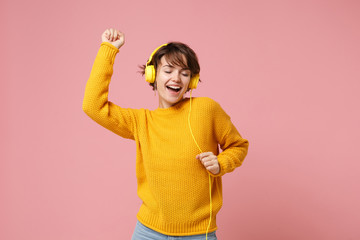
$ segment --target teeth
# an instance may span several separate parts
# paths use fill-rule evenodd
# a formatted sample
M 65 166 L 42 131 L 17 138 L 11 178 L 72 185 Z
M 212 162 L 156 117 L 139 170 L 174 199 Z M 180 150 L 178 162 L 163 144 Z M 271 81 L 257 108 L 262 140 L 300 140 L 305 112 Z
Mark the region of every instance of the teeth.
M 173 86 L 169 86 L 167 87 L 171 88 L 175 90 L 179 90 L 181 88 L 177 86 L 178 87 Z

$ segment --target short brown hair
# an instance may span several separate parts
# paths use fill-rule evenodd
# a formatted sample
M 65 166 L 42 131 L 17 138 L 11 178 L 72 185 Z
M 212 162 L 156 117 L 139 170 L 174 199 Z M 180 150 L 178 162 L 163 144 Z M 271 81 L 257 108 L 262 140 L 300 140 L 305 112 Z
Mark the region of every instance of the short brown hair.
M 166 59 L 170 64 L 180 66 L 184 68 L 188 68 L 191 73 L 191 78 L 200 72 L 200 67 L 196 53 L 187 45 L 183 43 L 179 42 L 169 42 L 168 44 L 158 49 L 154 55 L 153 55 L 152 59 L 148 65 L 153 65 L 156 71 L 159 64 L 160 64 L 162 56 L 165 56 Z M 143 76 L 145 73 L 146 64 L 140 66 L 140 72 Z M 155 90 L 155 83 L 148 84 Z M 184 62 L 184 57 L 185 55 L 186 62 Z

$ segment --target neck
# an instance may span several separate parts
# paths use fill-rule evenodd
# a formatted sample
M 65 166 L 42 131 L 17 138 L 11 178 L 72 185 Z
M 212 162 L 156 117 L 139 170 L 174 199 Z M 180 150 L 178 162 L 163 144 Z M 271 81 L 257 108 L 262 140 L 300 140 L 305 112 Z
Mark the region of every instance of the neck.
M 162 101 L 161 100 L 159 96 L 159 108 L 168 108 L 176 105 L 185 99 L 184 98 L 183 96 L 178 102 L 177 102 L 173 104 L 169 104 Z

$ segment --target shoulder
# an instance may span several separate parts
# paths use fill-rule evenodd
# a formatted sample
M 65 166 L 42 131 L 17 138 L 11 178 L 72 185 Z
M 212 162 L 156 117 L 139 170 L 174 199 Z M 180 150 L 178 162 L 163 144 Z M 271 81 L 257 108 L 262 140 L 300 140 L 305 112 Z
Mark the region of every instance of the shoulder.
M 195 106 L 198 108 L 203 109 L 203 110 L 212 112 L 223 111 L 219 103 L 213 99 L 208 97 L 195 97 L 193 101 Z
M 197 98 L 193 98 L 194 105 L 195 104 L 196 104 L 200 106 L 209 107 L 215 107 L 220 106 L 218 102 L 217 102 L 211 98 L 207 97 L 195 97 Z
M 210 119 L 230 119 L 230 117 L 223 109 L 217 101 L 208 97 L 195 97 L 193 103 L 193 107 L 194 111 L 202 117 L 204 117 Z

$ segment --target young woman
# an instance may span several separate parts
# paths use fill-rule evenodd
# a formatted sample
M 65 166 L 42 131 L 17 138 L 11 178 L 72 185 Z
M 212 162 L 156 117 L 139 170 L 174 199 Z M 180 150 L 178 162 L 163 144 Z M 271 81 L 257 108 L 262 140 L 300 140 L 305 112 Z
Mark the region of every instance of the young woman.
M 159 106 L 156 110 L 123 108 L 108 100 L 108 89 L 112 74 L 115 57 L 125 42 L 125 35 L 121 32 L 113 28 L 105 30 L 102 36 L 102 42 L 91 71 L 86 87 L 83 102 L 83 110 L 88 116 L 101 125 L 122 137 L 135 140 L 136 146 L 136 172 L 138 187 L 138 195 L 143 202 L 137 215 L 137 222 L 132 240 L 193 239 L 216 239 L 216 215 L 222 206 L 222 176 L 232 171 L 241 165 L 247 153 L 248 147 L 248 141 L 241 136 L 232 123 L 229 116 L 225 113 L 218 103 L 207 97 L 191 98 L 184 98 L 186 92 L 197 87 L 200 69 L 197 57 L 193 50 L 185 44 L 177 42 L 170 42 L 159 47 L 152 53 L 148 61 L 142 68 L 148 82 L 158 94 L 159 100 Z M 220 154 L 219 147 L 223 150 Z

